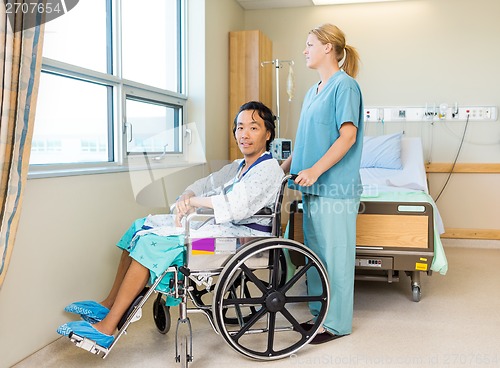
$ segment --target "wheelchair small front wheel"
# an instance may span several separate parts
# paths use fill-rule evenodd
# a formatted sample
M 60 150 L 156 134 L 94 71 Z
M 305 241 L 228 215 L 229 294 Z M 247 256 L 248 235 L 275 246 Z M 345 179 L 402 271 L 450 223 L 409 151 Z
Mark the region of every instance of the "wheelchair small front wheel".
M 160 333 L 165 334 L 170 330 L 171 326 L 171 322 L 170 307 L 166 306 L 165 301 L 162 297 L 162 294 L 158 294 L 158 295 L 153 304 L 153 317 L 157 328 Z
M 181 368 L 188 368 L 191 359 L 188 347 L 189 347 L 188 342 L 189 344 L 188 337 L 186 336 L 182 336 L 181 338 L 179 355 L 176 360 L 180 363 Z

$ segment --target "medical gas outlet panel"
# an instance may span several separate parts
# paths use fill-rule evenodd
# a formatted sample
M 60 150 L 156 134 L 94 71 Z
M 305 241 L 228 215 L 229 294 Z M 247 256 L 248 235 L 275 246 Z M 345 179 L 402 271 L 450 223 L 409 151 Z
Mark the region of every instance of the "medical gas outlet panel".
M 445 120 L 448 121 L 467 121 L 468 118 L 471 121 L 497 121 L 498 117 L 498 108 L 495 106 L 463 106 L 454 105 L 450 106 L 446 104 L 436 105 L 421 107 L 365 107 L 364 112 L 364 122 L 401 122 L 405 121 L 416 122 L 424 121 L 425 122 Z

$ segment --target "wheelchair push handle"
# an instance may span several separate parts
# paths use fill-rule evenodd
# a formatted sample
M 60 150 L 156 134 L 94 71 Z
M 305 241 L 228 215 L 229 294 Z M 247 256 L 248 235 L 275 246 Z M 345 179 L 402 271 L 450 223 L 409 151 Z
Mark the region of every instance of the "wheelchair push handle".
M 294 182 L 298 176 L 298 174 L 293 174 L 289 173 L 284 176 L 282 180 L 282 184 L 286 184 L 290 180 Z

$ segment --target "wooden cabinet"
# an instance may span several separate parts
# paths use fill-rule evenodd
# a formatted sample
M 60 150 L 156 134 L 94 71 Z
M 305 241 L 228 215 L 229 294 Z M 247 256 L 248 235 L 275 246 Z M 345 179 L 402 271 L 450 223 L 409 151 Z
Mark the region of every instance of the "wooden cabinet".
M 272 43 L 268 37 L 258 30 L 252 30 L 248 31 L 235 31 L 229 33 L 229 140 L 229 159 L 232 160 L 242 157 L 232 133 L 234 118 L 241 105 L 251 100 L 260 101 L 272 109 L 272 76 L 273 68 L 270 66 L 262 67 L 260 62 L 272 60 Z

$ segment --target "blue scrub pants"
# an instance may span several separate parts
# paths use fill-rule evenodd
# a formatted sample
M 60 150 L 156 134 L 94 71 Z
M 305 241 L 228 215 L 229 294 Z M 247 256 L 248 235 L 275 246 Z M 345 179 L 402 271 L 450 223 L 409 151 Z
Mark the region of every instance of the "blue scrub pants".
M 324 324 L 324 328 L 337 335 L 351 334 L 352 330 L 356 241 L 356 222 L 360 199 L 336 199 L 303 194 L 303 229 L 305 245 L 309 247 L 322 261 L 328 273 L 330 288 L 330 304 Z M 307 275 L 308 294 L 315 295 L 321 293 L 321 285 L 317 275 L 312 273 Z M 311 312 L 315 317 L 319 312 L 317 303 L 310 303 Z

